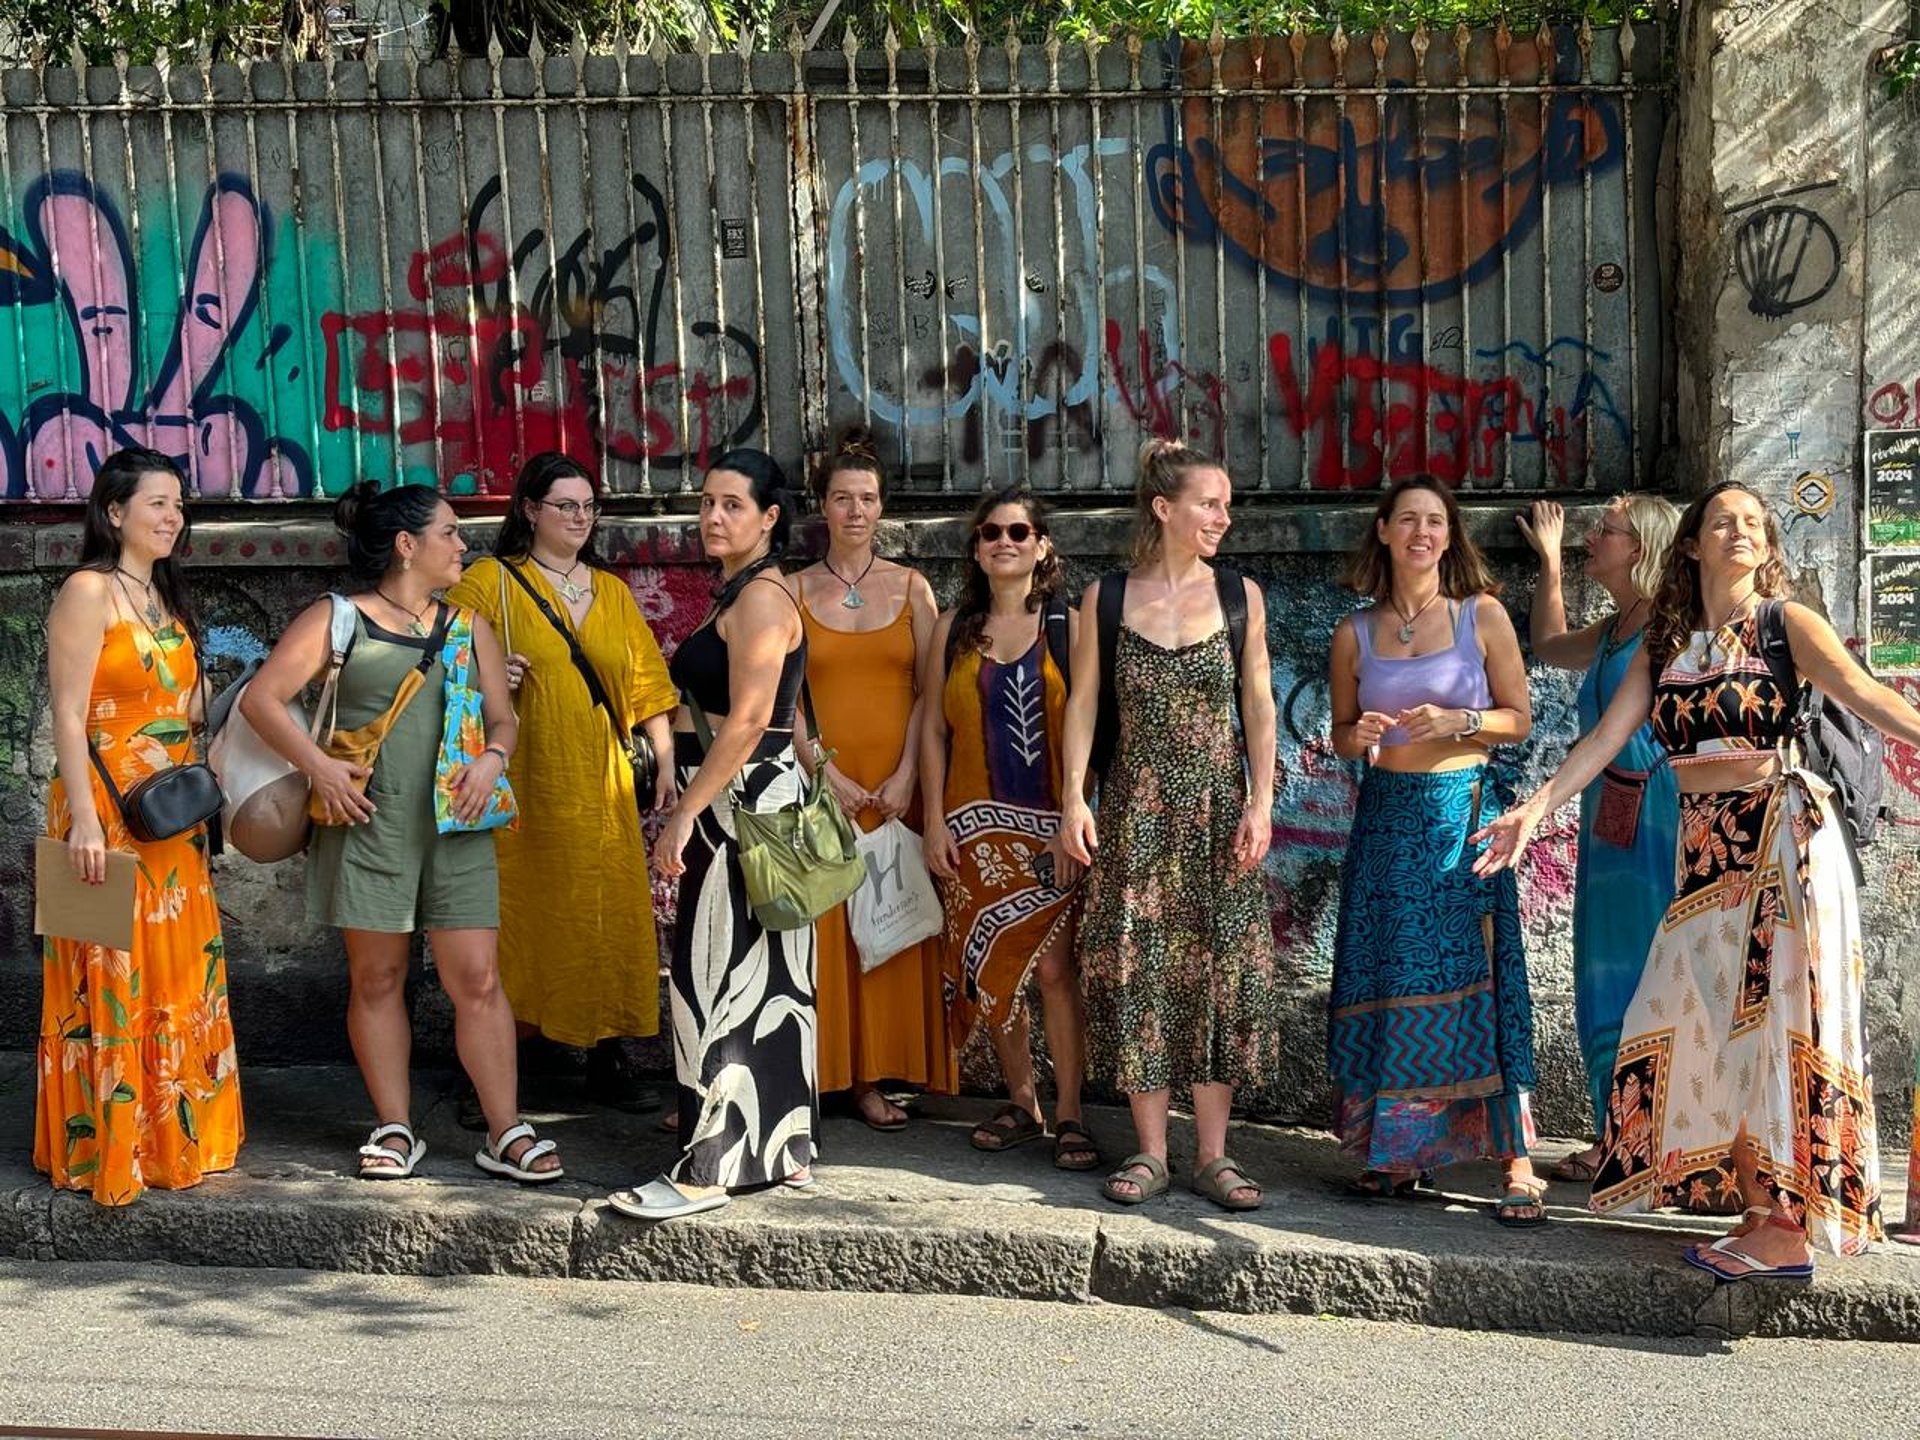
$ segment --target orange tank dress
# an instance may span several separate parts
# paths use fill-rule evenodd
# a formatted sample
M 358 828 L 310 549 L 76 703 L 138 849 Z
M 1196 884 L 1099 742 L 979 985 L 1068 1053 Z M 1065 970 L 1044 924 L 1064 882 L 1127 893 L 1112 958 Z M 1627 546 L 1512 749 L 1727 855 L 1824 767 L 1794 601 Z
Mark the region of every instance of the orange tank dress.
M 890 1079 L 948 1093 L 955 1089 L 953 1061 L 946 1043 L 940 942 L 934 939 L 898 954 L 863 976 L 842 905 L 816 920 L 818 1088 L 823 1094 Z M 899 766 L 915 701 L 915 654 L 910 601 L 892 623 L 878 630 L 856 634 L 824 625 L 804 603 L 800 606 L 808 644 L 807 676 L 820 736 L 842 773 L 866 789 L 877 789 Z M 855 820 L 864 831 L 877 828 L 879 818 L 869 810 Z M 918 829 L 917 805 L 904 819 Z
M 108 848 L 137 856 L 134 941 L 128 952 L 65 939 L 43 939 L 43 1005 L 38 1047 L 34 1163 L 57 1187 L 85 1191 L 103 1205 L 130 1204 L 147 1186 L 177 1190 L 234 1165 L 244 1131 L 220 917 L 213 894 L 204 828 L 152 844 L 134 843 L 105 788 L 89 766 L 89 777 Z M 122 619 L 108 628 L 93 679 L 87 724 L 95 745 L 122 793 L 160 769 L 192 759 L 188 708 L 198 675 L 192 640 L 172 622 L 156 630 Z M 71 821 L 65 778 L 56 776 L 50 788 L 46 834 L 65 838 Z

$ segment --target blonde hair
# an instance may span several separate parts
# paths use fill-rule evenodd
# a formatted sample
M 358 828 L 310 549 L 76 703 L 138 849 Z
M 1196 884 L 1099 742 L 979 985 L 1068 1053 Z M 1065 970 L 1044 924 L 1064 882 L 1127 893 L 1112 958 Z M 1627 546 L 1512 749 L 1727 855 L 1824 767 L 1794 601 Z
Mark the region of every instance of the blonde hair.
M 1630 492 L 1619 497 L 1617 504 L 1640 546 L 1641 553 L 1629 574 L 1634 594 L 1650 602 L 1658 593 L 1665 570 L 1665 562 L 1681 517 L 1679 508 L 1663 497 L 1642 492 Z
M 1219 462 L 1200 451 L 1175 440 L 1155 437 L 1144 442 L 1139 450 L 1135 524 L 1132 546 L 1132 564 L 1140 567 L 1159 556 L 1162 544 L 1162 523 L 1153 508 L 1154 499 L 1165 498 L 1171 501 L 1183 494 L 1189 473 L 1198 469 L 1220 469 Z

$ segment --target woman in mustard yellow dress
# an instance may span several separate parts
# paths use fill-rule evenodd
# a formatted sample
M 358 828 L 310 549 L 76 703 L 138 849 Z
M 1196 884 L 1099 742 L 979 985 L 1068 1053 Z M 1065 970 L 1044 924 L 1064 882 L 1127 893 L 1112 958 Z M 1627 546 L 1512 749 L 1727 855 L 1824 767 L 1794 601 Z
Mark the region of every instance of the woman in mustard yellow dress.
M 825 772 L 846 814 L 868 832 L 896 816 L 917 825 L 918 741 L 923 700 L 917 677 L 938 616 L 930 586 L 918 570 L 879 558 L 873 546 L 884 505 L 884 475 L 870 444 L 858 433 L 842 441 L 822 473 L 816 492 L 826 519 L 830 546 L 824 559 L 792 576 L 808 643 L 807 673 L 820 739 L 835 755 Z M 940 1092 L 954 1089 L 953 1061 L 946 1042 L 939 940 L 909 948 L 864 975 L 842 906 L 816 920 L 819 1092 L 847 1092 L 860 1119 L 877 1131 L 899 1130 L 908 1117 L 877 1088 L 880 1081 L 898 1081 Z
M 661 972 L 639 808 L 671 809 L 675 796 L 670 723 L 677 697 L 657 643 L 628 587 L 607 568 L 592 544 L 600 493 L 586 469 L 562 454 L 546 451 L 523 466 L 492 557 L 473 563 L 447 599 L 482 613 L 502 639 L 521 729 L 508 775 L 522 811 L 520 827 L 498 835 L 501 980 L 521 1031 L 589 1050 L 589 1097 L 626 1110 L 644 1108 L 645 1093 L 620 1060 L 619 1039 L 657 1034 Z M 663 763 L 647 793 L 636 797 L 634 773 L 623 740 L 639 725 Z M 573 656 L 568 637 L 574 637 L 614 715 L 598 703 Z
M 104 883 L 108 851 L 131 852 L 137 858 L 133 946 L 124 951 L 67 939 L 46 939 L 33 1162 L 58 1187 L 86 1191 L 103 1205 L 131 1204 L 146 1187 L 185 1188 L 233 1165 L 244 1133 L 220 919 L 211 884 L 204 826 L 152 844 L 134 842 L 89 753 L 95 751 L 121 794 L 158 771 L 193 759 L 191 731 L 203 714 L 195 622 L 177 552 L 188 538 L 183 481 L 169 459 L 149 449 L 127 449 L 107 458 L 95 479 L 85 516 L 80 566 L 62 586 L 49 617 L 49 673 L 58 771 L 49 792 L 47 835 L 68 841 L 68 859 L 83 881 Z

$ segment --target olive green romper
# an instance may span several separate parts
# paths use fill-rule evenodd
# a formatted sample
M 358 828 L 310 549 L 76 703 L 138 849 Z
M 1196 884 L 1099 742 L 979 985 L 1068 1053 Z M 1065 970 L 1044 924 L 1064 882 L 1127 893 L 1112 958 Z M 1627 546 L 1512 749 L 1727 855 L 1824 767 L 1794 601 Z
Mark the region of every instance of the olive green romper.
M 420 689 L 387 736 L 378 753 L 367 793 L 377 810 L 369 822 L 349 826 L 315 826 L 307 870 L 307 916 L 310 923 L 377 932 L 410 933 L 418 929 L 498 928 L 498 891 L 493 832 L 436 833 L 432 790 L 444 719 L 444 665 L 436 655 Z M 339 677 L 337 727 L 351 730 L 384 714 L 406 673 L 416 665 L 430 641 L 388 632 L 356 611 L 355 639 Z

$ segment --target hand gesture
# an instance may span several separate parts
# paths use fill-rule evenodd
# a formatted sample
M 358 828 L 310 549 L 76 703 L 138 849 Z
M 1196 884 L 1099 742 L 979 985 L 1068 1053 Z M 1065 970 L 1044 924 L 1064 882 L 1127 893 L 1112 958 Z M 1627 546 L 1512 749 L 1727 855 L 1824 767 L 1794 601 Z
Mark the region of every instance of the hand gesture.
M 1404 730 L 1409 744 L 1437 741 L 1447 741 L 1459 738 L 1466 727 L 1466 717 L 1461 710 L 1426 704 L 1400 712 L 1397 722 Z
M 98 816 L 85 819 L 74 819 L 67 838 L 69 861 L 76 875 L 87 884 L 98 885 L 104 883 L 106 847 L 103 828 Z
M 1385 733 L 1397 724 L 1396 717 L 1379 712 L 1362 712 L 1354 724 L 1355 742 L 1366 748 L 1374 748 L 1380 744 Z
M 322 801 L 326 824 L 360 824 L 371 819 L 377 808 L 362 789 L 371 773 L 370 769 L 328 756 L 324 756 L 308 770 L 312 791 Z
M 1531 506 L 1531 524 L 1527 516 L 1515 516 L 1516 523 L 1530 547 L 1547 563 L 1557 565 L 1560 558 L 1564 536 L 1564 509 L 1556 502 L 1541 500 Z
M 923 855 L 929 870 L 936 878 L 951 881 L 957 879 L 960 856 L 958 847 L 944 817 L 935 817 L 928 820 L 923 833 Z
M 1541 819 L 1535 799 L 1530 799 L 1469 836 L 1469 844 L 1484 844 L 1485 848 L 1474 862 L 1474 874 L 1488 878 L 1503 870 L 1517 867 Z

